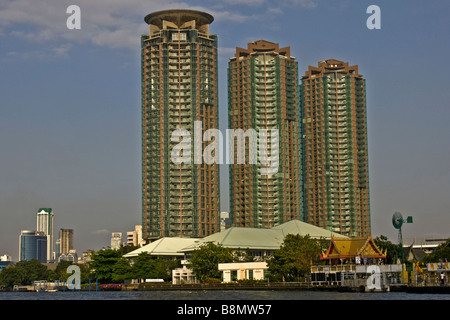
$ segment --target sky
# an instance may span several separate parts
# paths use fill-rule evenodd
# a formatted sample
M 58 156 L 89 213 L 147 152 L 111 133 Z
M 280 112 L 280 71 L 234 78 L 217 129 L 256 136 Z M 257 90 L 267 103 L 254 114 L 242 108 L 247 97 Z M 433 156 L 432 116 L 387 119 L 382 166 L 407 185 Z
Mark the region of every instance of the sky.
M 129 0 L 3 0 L 0 5 L 0 255 L 9 254 L 17 261 L 20 230 L 36 230 L 36 213 L 39 208 L 50 207 L 55 213 L 55 239 L 60 228 L 73 228 L 75 247 L 79 253 L 109 247 L 111 232 L 128 232 L 141 222 L 141 164 L 140 35 L 149 32 L 144 17 L 151 12 L 168 9 L 191 9 L 204 11 L 215 17 L 209 31 L 218 35 L 219 53 L 219 120 L 221 131 L 227 128 L 227 65 L 237 46 L 246 48 L 247 43 L 262 39 L 290 47 L 299 64 L 299 74 L 303 75 L 310 65 L 315 66 L 322 60 L 333 58 L 358 66 L 367 83 L 368 145 L 372 236 L 386 235 L 393 242 L 397 242 L 397 231 L 390 222 L 395 211 L 413 217 L 413 223 L 402 226 L 403 238 L 450 237 L 450 89 L 450 53 L 449 30 L 450 2 L 443 0 L 427 1 L 341 0 L 208 0 Z M 228 174 L 226 166 L 221 165 L 221 211 L 228 211 Z M 71 5 L 80 6 L 81 29 L 68 29 L 66 22 L 72 16 L 65 11 Z M 370 4 L 380 7 L 380 29 L 368 29 L 366 22 L 372 14 L 366 12 Z

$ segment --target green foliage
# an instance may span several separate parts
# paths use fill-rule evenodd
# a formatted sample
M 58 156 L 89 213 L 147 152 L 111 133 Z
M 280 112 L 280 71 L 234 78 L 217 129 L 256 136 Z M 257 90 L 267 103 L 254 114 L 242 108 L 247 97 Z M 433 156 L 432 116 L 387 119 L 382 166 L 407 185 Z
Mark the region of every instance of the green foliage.
M 255 257 L 253 256 L 252 255 L 250 250 L 248 249 L 244 250 L 238 250 L 234 252 L 233 253 L 233 261 L 236 262 L 253 262 L 255 261 Z
M 122 255 L 122 256 L 139 248 L 138 246 L 130 245 L 121 245 L 119 250 L 121 255 Z
M 205 282 L 209 278 L 220 279 L 221 275 L 218 269 L 218 263 L 228 263 L 233 261 L 233 254 L 230 248 L 224 248 L 223 246 L 212 243 L 208 243 L 208 244 L 201 247 L 193 252 L 190 259 L 191 266 L 190 266 L 200 281 Z
M 138 279 L 148 279 L 153 278 L 152 273 L 153 273 L 152 262 L 153 259 L 149 253 L 145 252 L 141 252 L 134 260 L 134 262 L 132 266 L 132 270 L 133 278 Z
M 132 268 L 128 259 L 121 257 L 113 267 L 112 273 L 113 272 L 111 279 L 112 278 L 113 283 L 122 283 L 126 280 L 131 278 L 132 276 Z
M 33 259 L 28 261 L 21 261 L 16 263 L 15 267 L 20 268 L 24 270 L 26 274 L 21 284 L 26 285 L 31 284 L 35 280 L 48 280 L 50 281 L 55 279 L 54 272 L 49 271 L 47 267 L 39 262 L 37 259 Z
M 173 269 L 181 267 L 181 260 L 172 260 L 160 258 L 158 258 L 153 260 L 153 270 L 154 268 L 153 278 L 158 279 L 162 279 L 165 281 L 170 281 L 172 278 L 172 271 Z
M 66 280 L 73 274 L 71 273 L 67 273 L 67 269 L 71 264 L 72 266 L 73 262 L 64 260 L 63 260 L 58 263 L 58 264 L 54 272 L 55 274 L 55 279 L 53 280 L 59 280 L 61 284 L 62 283 Z M 82 264 L 76 264 L 80 269 L 81 275 L 80 273 L 81 279 L 80 277 L 81 283 L 87 283 L 89 279 L 89 269 L 86 265 Z
M 98 279 L 99 283 L 113 283 L 113 270 L 115 266 L 121 257 L 120 251 L 109 249 L 105 249 L 97 252 L 92 252 L 91 257 L 91 261 L 89 265 L 90 267 L 92 276 L 96 279 Z
M 21 261 L 13 265 L 9 266 L 0 272 L 0 285 L 11 287 L 15 285 L 30 285 L 33 281 L 38 280 L 44 280 L 53 281 L 56 277 L 54 272 L 50 271 L 46 266 L 41 264 L 38 260 L 34 259 L 27 261 Z
M 131 265 L 127 259 L 122 257 L 122 250 L 117 250 L 107 249 L 96 252 L 93 252 L 91 256 L 92 261 L 90 262 L 91 274 L 95 278 L 101 283 L 122 283 L 128 279 L 140 279 L 161 278 L 165 280 L 169 280 L 171 276 L 171 268 L 179 265 L 179 262 L 162 259 L 156 259 L 146 252 L 142 252 L 134 259 L 134 263 Z
M 423 256 L 422 262 L 425 263 L 439 262 L 450 261 L 450 237 L 446 242 L 439 245 L 433 252 L 428 255 L 424 257 Z
M 394 244 L 387 240 L 389 239 L 385 236 L 381 235 L 374 239 L 374 242 L 379 249 L 383 252 L 386 250 L 387 254 L 386 260 L 386 264 L 393 264 L 397 263 L 397 260 L 400 256 L 400 248 L 398 244 Z
M 176 268 L 181 266 L 180 260 L 174 260 L 159 258 L 153 258 L 150 254 L 146 252 L 141 252 L 134 260 L 133 265 L 129 267 L 125 266 L 125 262 L 123 262 L 124 265 L 121 272 L 115 271 L 116 274 L 121 274 L 123 278 L 117 278 L 121 280 L 130 279 L 162 279 L 165 281 L 170 281 L 172 276 L 172 270 Z
M 283 280 L 288 281 L 298 281 L 305 275 L 309 274 L 310 270 L 311 264 L 319 259 L 322 250 L 324 246 L 324 242 L 313 239 L 308 235 L 304 236 L 298 235 L 288 234 L 285 238 L 281 248 L 275 251 L 273 257 L 267 261 L 272 280 L 279 281 Z
M 0 286 L 12 287 L 15 285 L 22 285 L 24 282 L 25 277 L 26 279 L 26 271 L 22 268 L 16 268 L 15 266 L 11 265 L 3 269 L 0 273 Z
M 122 256 L 123 249 L 119 250 L 105 249 L 97 252 L 91 251 L 91 261 L 88 266 L 83 264 L 79 264 L 81 275 L 81 283 L 88 283 L 89 279 L 98 279 L 100 284 L 120 284 L 129 279 L 162 279 L 165 281 L 170 281 L 172 276 L 172 270 L 181 266 L 181 261 L 161 258 L 155 258 L 145 252 L 138 255 L 131 266 L 130 261 Z M 15 285 L 29 285 L 36 280 L 42 280 L 53 281 L 58 280 L 62 283 L 73 273 L 67 273 L 67 268 L 73 263 L 69 261 L 60 261 L 56 267 L 55 271 L 51 271 L 37 260 L 30 261 L 21 261 L 13 265 L 8 266 L 0 272 L 0 286 L 12 287 Z

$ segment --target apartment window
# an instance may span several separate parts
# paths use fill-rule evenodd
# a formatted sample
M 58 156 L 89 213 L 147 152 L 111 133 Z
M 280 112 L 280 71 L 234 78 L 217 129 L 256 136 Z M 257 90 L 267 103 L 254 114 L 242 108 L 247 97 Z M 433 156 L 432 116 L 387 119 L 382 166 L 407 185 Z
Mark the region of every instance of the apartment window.
M 173 33 L 172 34 L 172 41 L 186 41 L 187 37 L 186 39 L 186 33 L 182 32 L 182 33 L 175 32 Z

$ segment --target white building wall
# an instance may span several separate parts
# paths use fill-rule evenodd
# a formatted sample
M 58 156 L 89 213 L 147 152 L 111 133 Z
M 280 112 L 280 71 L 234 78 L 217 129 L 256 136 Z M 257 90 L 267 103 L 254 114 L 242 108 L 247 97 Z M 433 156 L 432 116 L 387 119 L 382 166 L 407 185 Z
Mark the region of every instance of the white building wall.
M 245 262 L 243 263 L 229 263 L 219 264 L 218 269 L 223 272 L 223 282 L 230 282 L 234 281 L 233 277 L 233 273 L 236 273 L 236 280 L 250 280 L 250 274 L 252 274 L 251 279 L 256 280 L 264 280 L 264 271 L 268 269 L 267 262 Z

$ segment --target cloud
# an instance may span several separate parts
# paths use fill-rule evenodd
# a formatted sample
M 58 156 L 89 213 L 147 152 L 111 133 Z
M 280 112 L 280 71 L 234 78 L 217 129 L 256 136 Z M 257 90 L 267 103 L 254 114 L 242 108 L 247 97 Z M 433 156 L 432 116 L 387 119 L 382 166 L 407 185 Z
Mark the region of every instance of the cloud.
M 154 0 L 150 3 L 136 0 L 131 0 L 126 2 L 115 0 L 99 0 L 95 1 L 83 0 L 78 0 L 76 4 L 80 7 L 81 15 L 81 30 L 68 30 L 66 23 L 71 14 L 66 13 L 67 8 L 71 3 L 64 1 L 43 0 L 38 2 L 30 0 L 15 0 L 9 1 L 0 6 L 0 24 L 1 36 L 9 35 L 40 43 L 64 40 L 82 43 L 90 42 L 97 45 L 118 48 L 127 48 L 135 45 L 140 40 L 135 36 L 146 31 L 147 27 L 144 21 L 144 16 L 148 13 L 153 11 L 176 7 L 185 7 L 186 5 L 181 2 Z M 58 46 L 54 53 L 65 55 L 70 48 Z
M 69 43 L 56 45 L 40 50 L 13 51 L 8 51 L 1 59 L 1 61 L 5 62 L 9 60 L 26 59 L 37 59 L 60 58 L 64 58 L 68 57 L 68 54 L 73 45 Z
M 58 46 L 52 47 L 52 49 L 51 49 L 54 54 L 55 57 L 67 57 L 68 55 L 69 50 L 72 48 L 72 44 L 68 43 L 67 44 L 63 44 Z
M 265 2 L 265 0 L 223 0 L 223 3 L 234 5 L 248 5 L 252 6 L 259 5 L 263 5 Z
M 112 232 L 110 230 L 106 229 L 99 229 L 97 230 L 93 230 L 91 233 L 92 235 L 99 236 L 111 235 Z
M 138 0 L 121 1 L 117 0 L 78 0 L 76 4 L 80 7 L 81 15 L 81 29 L 68 29 L 66 23 L 71 14 L 66 12 L 67 7 L 72 4 L 68 1 L 43 0 L 38 2 L 31 0 L 15 0 L 5 2 L 0 8 L 0 24 L 1 36 L 7 35 L 38 43 L 64 41 L 72 43 L 90 43 L 103 47 L 131 49 L 135 50 L 139 42 L 139 35 L 148 32 L 148 27 L 144 20 L 145 15 L 151 12 L 168 9 L 183 8 L 201 10 L 211 13 L 217 21 L 243 22 L 252 17 L 238 12 L 234 12 L 227 10 L 217 10 L 196 6 L 191 6 L 181 1 L 153 0 L 149 2 Z M 48 51 L 48 55 L 66 56 L 71 48 L 69 44 L 58 44 Z M 251 0 L 259 3 L 264 0 Z

